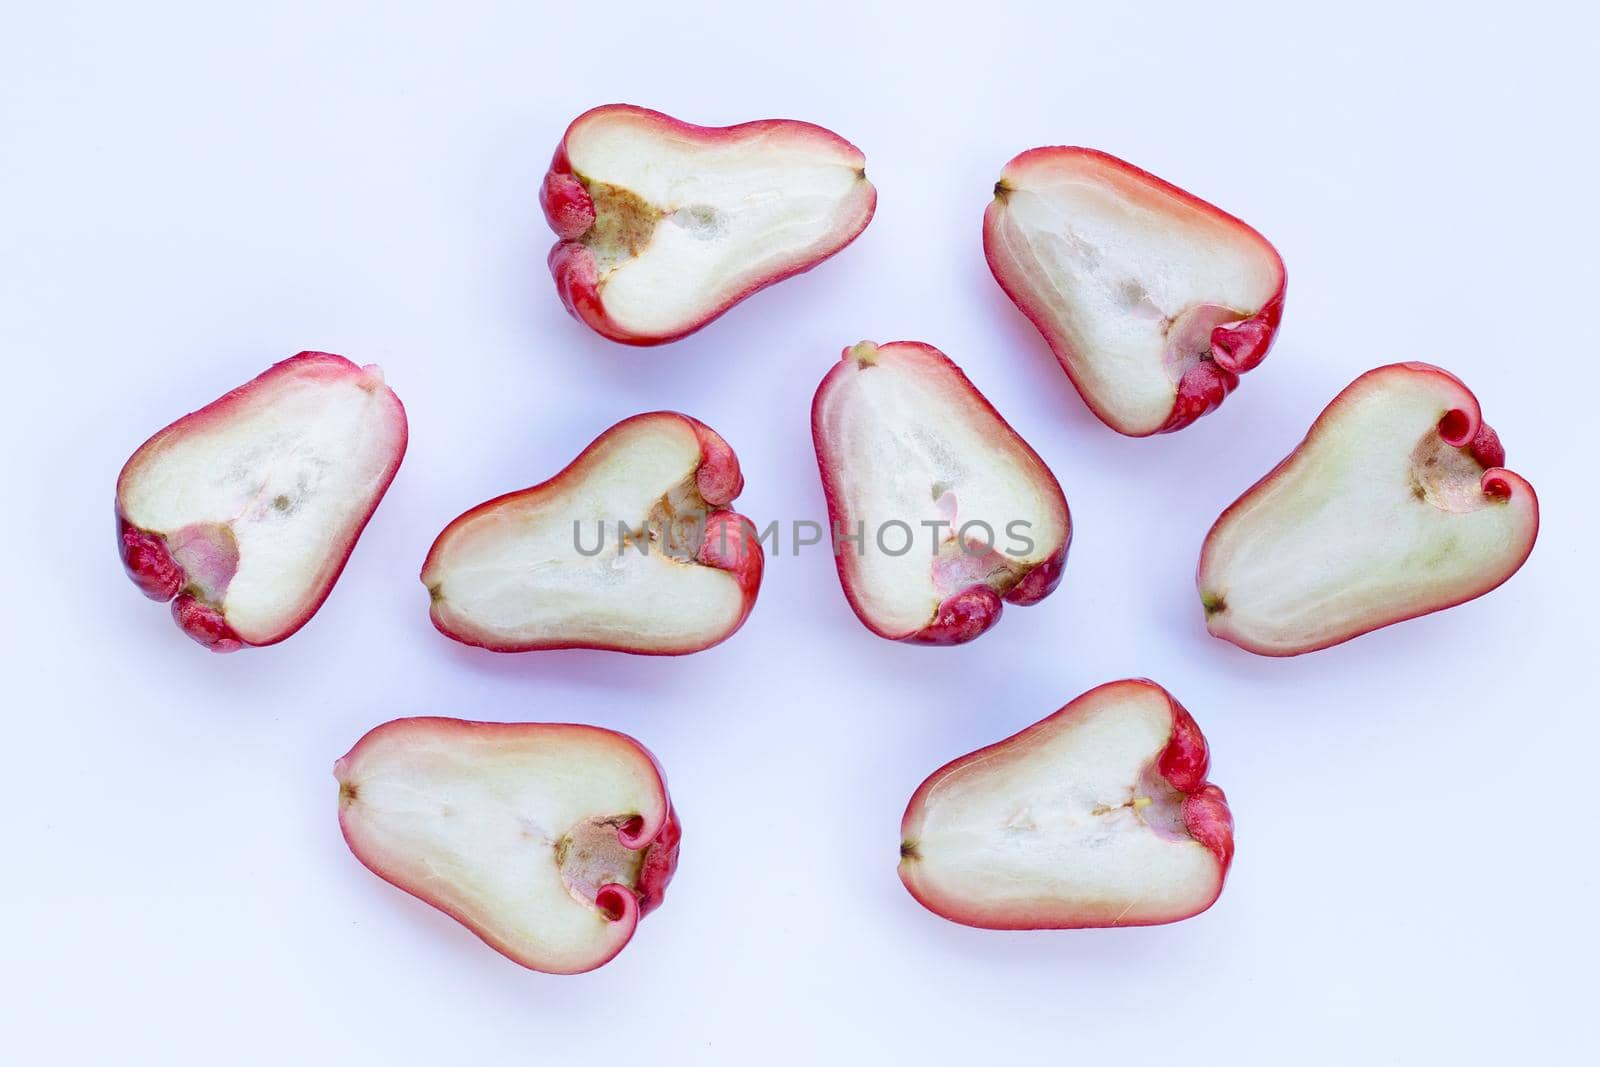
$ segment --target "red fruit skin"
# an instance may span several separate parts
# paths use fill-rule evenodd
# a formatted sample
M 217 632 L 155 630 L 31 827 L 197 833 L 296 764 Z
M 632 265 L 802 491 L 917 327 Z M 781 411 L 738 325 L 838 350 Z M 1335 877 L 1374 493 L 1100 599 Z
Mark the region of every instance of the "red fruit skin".
M 1444 441 L 1455 446 L 1468 448 L 1475 459 L 1486 468 L 1480 481 L 1485 494 L 1500 497 L 1526 493 L 1532 510 L 1533 526 L 1527 545 L 1515 564 L 1488 586 L 1436 607 L 1390 619 L 1363 630 L 1304 648 L 1275 649 L 1230 636 L 1222 638 L 1256 655 L 1283 658 L 1332 647 L 1374 630 L 1448 609 L 1487 594 L 1502 585 L 1526 562 L 1536 542 L 1540 523 L 1538 499 L 1532 485 L 1519 475 L 1503 467 L 1505 451 L 1496 432 L 1483 420 L 1478 399 L 1458 377 L 1436 366 L 1415 360 L 1382 366 L 1363 374 L 1338 394 L 1318 416 L 1303 439 L 1282 460 L 1227 507 L 1209 529 L 1196 568 L 1196 585 L 1201 587 L 1215 532 L 1258 490 L 1275 481 L 1299 451 L 1337 410 L 1359 392 L 1357 387 L 1390 374 L 1433 374 L 1448 381 L 1460 394 L 1459 405 L 1443 414 L 1439 428 Z
M 659 127 L 664 137 L 710 142 L 736 140 L 750 133 L 814 136 L 855 155 L 864 170 L 865 156 L 852 144 L 825 128 L 798 120 L 778 119 L 758 120 L 725 127 L 698 126 L 649 109 L 627 104 L 609 104 L 594 108 L 573 119 L 556 150 L 539 192 L 545 218 L 560 239 L 546 259 L 562 303 L 574 317 L 608 340 L 641 347 L 670 343 L 700 330 L 755 293 L 788 278 L 809 271 L 848 246 L 865 229 L 875 213 L 877 190 L 871 189 L 867 207 L 859 223 L 843 231 L 834 247 L 816 258 L 757 279 L 681 331 L 661 335 L 632 333 L 611 319 L 605 310 L 593 254 L 578 240 L 595 221 L 595 206 L 581 176 L 574 171 L 568 155 L 567 141 L 579 124 L 623 112 Z
M 510 730 L 533 727 L 555 731 L 588 732 L 607 735 L 635 747 L 649 760 L 655 770 L 666 815 L 657 828 L 641 824 L 630 835 L 629 828 L 619 829 L 619 839 L 627 848 L 646 849 L 637 890 L 614 884 L 603 887 L 597 895 L 597 905 L 607 906 L 616 916 L 615 922 L 628 924 L 628 936 L 610 953 L 578 971 L 551 971 L 517 954 L 510 946 L 498 942 L 456 909 L 430 897 L 402 881 L 363 854 L 346 823 L 344 805 L 339 810 L 340 833 L 353 856 L 369 871 L 394 887 L 450 916 L 498 953 L 522 967 L 546 973 L 585 973 L 606 965 L 628 945 L 641 917 L 661 906 L 665 890 L 676 871 L 681 839 L 681 826 L 668 793 L 664 771 L 652 752 L 630 735 L 587 724 L 555 723 L 496 723 L 426 716 L 391 720 L 368 731 L 334 767 L 334 775 L 343 784 L 342 768 L 358 759 L 364 745 L 387 729 L 418 727 L 439 731 Z
M 504 653 L 581 648 L 649 656 L 672 656 L 692 654 L 720 644 L 740 629 L 755 605 L 764 569 L 764 553 L 752 521 L 732 510 L 718 509 L 707 516 L 704 536 L 696 562 L 728 571 L 736 578 L 744 597 L 743 610 L 734 626 L 711 643 L 694 649 L 663 651 L 613 644 L 592 644 L 569 642 L 545 642 L 521 644 L 494 642 L 453 630 L 435 613 L 429 612 L 436 630 L 453 640 L 491 651 Z M 531 487 L 502 494 L 468 510 L 448 524 L 435 540 L 420 572 L 425 577 L 450 532 L 473 518 L 524 495 L 556 485 L 612 433 L 636 421 L 661 418 L 681 419 L 693 429 L 702 451 L 701 467 L 696 471 L 696 488 L 710 506 L 728 503 L 743 489 L 743 478 L 735 453 L 720 435 L 700 421 L 679 412 L 661 411 L 630 416 L 603 432 L 552 478 Z M 706 495 L 708 487 L 716 497 Z
M 213 652 L 228 653 L 247 647 L 265 647 L 289 638 L 315 614 L 335 586 L 355 546 L 393 480 L 404 457 L 409 437 L 403 405 L 391 390 L 387 390 L 400 418 L 400 443 L 369 509 L 358 523 L 326 587 L 289 626 L 267 639 L 247 643 L 228 626 L 224 614 L 190 596 L 178 597 L 190 579 L 172 557 L 161 534 L 136 528 L 125 516 L 120 503 L 124 481 L 142 452 L 160 445 L 164 439 L 198 424 L 225 419 L 257 390 L 271 387 L 279 378 L 290 375 L 325 377 L 368 374 L 370 370 L 331 352 L 303 351 L 270 367 L 267 371 L 204 407 L 177 420 L 146 440 L 126 463 L 118 477 L 116 516 L 119 555 L 127 574 L 146 596 L 157 601 L 173 601 L 172 618 L 190 637 Z
M 862 607 L 850 583 L 843 556 L 835 552 L 835 564 L 843 592 L 853 612 L 867 629 L 880 637 L 913 645 L 944 646 L 968 643 L 995 626 L 1006 602 L 1026 607 L 1038 603 L 1060 586 L 1073 532 L 1070 510 L 1058 481 L 1037 453 L 1007 422 L 953 360 L 933 347 L 919 342 L 899 341 L 876 345 L 879 350 L 902 344 L 922 349 L 947 363 L 968 391 L 972 402 L 993 417 L 1013 444 L 1028 454 L 1051 481 L 1065 516 L 1066 534 L 1062 544 L 1052 555 L 1034 566 L 1002 598 L 986 585 L 971 586 L 943 599 L 936 610 L 933 619 L 921 629 L 906 633 L 888 632 L 875 624 Z M 846 511 L 837 480 L 823 461 L 821 406 L 830 384 L 852 369 L 854 346 L 843 348 L 840 361 L 831 368 L 814 395 L 812 410 L 812 432 L 822 486 L 831 523 L 840 524 Z
M 1239 376 L 1261 364 L 1273 344 L 1281 320 L 1286 290 L 1286 269 L 1276 249 L 1248 224 L 1210 203 L 1130 163 L 1102 151 L 1074 146 L 1032 148 L 1013 158 L 1004 169 L 1056 155 L 1076 155 L 1094 158 L 1137 182 L 1157 188 L 1198 209 L 1237 228 L 1243 238 L 1260 242 L 1274 257 L 1278 274 L 1277 290 L 1252 317 L 1217 326 L 1211 333 L 1212 357 L 1193 366 L 1180 378 L 1171 414 L 1157 430 L 1138 433 L 1118 425 L 1108 412 L 1097 406 L 1072 369 L 1067 354 L 1053 338 L 1050 312 L 1034 304 L 1019 280 L 1011 277 L 1011 266 L 999 254 L 991 233 L 998 207 L 993 199 L 986 209 L 983 236 L 985 256 L 997 284 L 1041 334 L 1087 406 L 1106 425 L 1128 436 L 1143 437 L 1178 431 L 1217 408 L 1238 383 Z
M 1155 763 L 1156 769 L 1174 790 L 1187 795 L 1181 808 L 1187 833 L 1216 856 L 1220 867 L 1217 892 L 1201 907 L 1183 914 L 1142 921 L 1119 920 L 1118 927 L 1162 925 L 1193 917 L 1209 909 L 1220 897 L 1234 854 L 1233 820 L 1222 789 L 1204 780 L 1209 766 L 1208 746 L 1202 732 L 1185 708 L 1160 685 L 1142 677 L 1105 683 L 1083 693 L 1046 718 L 1005 739 L 950 761 L 928 776 L 912 796 L 902 820 L 901 841 L 911 838 L 919 810 L 932 790 L 947 773 L 968 764 L 1003 754 L 1013 746 L 1030 744 L 1035 736 L 1058 728 L 1062 721 L 1075 715 L 1091 701 L 1126 689 L 1158 691 L 1173 714 L 1173 734 Z M 1013 930 L 1094 928 L 1106 925 L 1092 922 L 1069 925 L 1046 924 L 1023 915 L 1002 920 L 963 913 L 958 906 L 925 896 L 914 882 L 906 877 L 903 863 L 900 872 L 902 883 L 917 902 L 934 914 L 962 925 L 984 929 Z

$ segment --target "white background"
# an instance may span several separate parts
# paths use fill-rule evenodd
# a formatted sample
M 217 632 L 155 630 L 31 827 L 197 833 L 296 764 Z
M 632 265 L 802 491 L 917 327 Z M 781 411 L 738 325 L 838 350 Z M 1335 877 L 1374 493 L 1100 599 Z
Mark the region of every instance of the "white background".
M 1592 27 L 1532 3 L 1501 16 L 1328 5 L 902 5 L 503 5 L 191 5 L 12 9 L 0 38 L 0 333 L 6 365 L 7 722 L 1 762 L 4 1059 L 17 1063 L 996 1063 L 1030 1054 L 1061 1062 L 1558 1062 L 1580 1050 L 1596 948 L 1595 767 L 1595 266 Z M 757 521 L 825 518 L 806 417 L 813 390 L 844 344 L 919 339 L 949 352 L 1057 472 L 1077 525 L 1062 589 L 960 649 L 903 648 L 871 636 L 847 609 L 826 551 L 773 559 L 750 623 L 718 649 L 674 660 L 577 651 L 501 656 L 457 646 L 432 631 L 416 569 L 441 526 L 472 503 L 547 478 L 612 421 L 644 409 L 677 408 L 709 422 L 736 447 L 749 482 L 739 508 Z M 1291 661 L 1259 659 L 1206 636 L 1191 577 L 1201 538 L 1218 511 L 1293 446 L 1322 405 L 1362 370 L 1400 358 L 1435 361 L 1465 378 L 1543 502 L 1543 536 L 1523 572 L 1484 600 Z M 665 765 L 686 828 L 681 868 L 664 904 L 611 966 L 575 979 L 524 972 L 358 866 L 338 836 L 331 763 L 373 724 L 409 714 L 592 722 L 634 733 Z M 1187 704 L 1207 733 L 1238 823 L 1238 856 L 1220 903 L 1170 928 L 1056 933 L 975 932 L 924 913 L 896 880 L 898 823 L 909 793 L 938 764 L 1033 722 L 1094 683 L 1151 675 Z M 112 539 L 112 482 L 126 456 L 157 428 L 306 347 L 380 363 L 410 412 L 411 447 L 399 476 L 323 610 L 287 644 L 218 658 L 191 643 L 121 575 Z M 1126 440 L 1097 423 L 983 264 L 978 223 L 999 168 L 1020 149 L 1055 142 L 1106 148 L 1244 217 L 1277 244 L 1290 268 L 1287 314 L 1274 351 L 1217 413 L 1175 436 Z M 749 300 L 696 337 L 653 351 L 614 346 L 569 320 L 552 291 L 536 188 L 565 123 L 589 105 L 634 101 L 706 125 L 781 115 L 821 122 L 863 147 L 881 204 L 868 231 L 832 262 Z

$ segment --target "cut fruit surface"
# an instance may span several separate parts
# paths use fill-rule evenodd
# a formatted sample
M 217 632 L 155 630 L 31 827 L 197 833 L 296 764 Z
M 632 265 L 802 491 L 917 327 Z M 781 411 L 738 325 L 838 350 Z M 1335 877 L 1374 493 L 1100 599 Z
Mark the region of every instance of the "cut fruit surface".
M 1026 151 L 1006 165 L 984 218 L 984 251 L 997 282 L 1040 331 L 1089 407 L 1110 427 L 1133 437 L 1177 430 L 1212 410 L 1267 353 L 1281 318 L 1286 280 L 1282 259 L 1260 234 L 1233 216 L 1117 158 L 1086 148 L 1052 147 Z
M 1046 596 L 1060 582 L 1072 531 L 1062 489 L 1044 463 L 943 353 L 923 343 L 860 343 L 846 350 L 815 393 L 812 421 L 815 449 L 836 541 L 835 558 L 844 592 L 860 620 L 880 637 L 946 645 L 971 640 L 996 623 L 1004 601 L 1031 605 Z
M 538 486 L 495 498 L 458 517 L 437 537 L 420 574 L 432 597 L 431 616 L 438 630 L 457 640 L 498 651 L 583 647 L 651 654 L 682 654 L 707 648 L 730 636 L 743 623 L 757 598 L 764 556 L 750 521 L 726 508 L 744 485 L 736 456 L 723 439 L 699 421 L 670 411 L 636 415 L 608 429 L 559 474 Z
M 1206 782 L 1209 758 L 1205 739 L 1187 711 L 1155 682 L 1136 679 L 1109 683 L 1089 691 L 1044 720 L 1007 739 L 951 762 L 929 777 L 913 795 L 902 824 L 900 877 L 913 896 L 929 910 L 958 923 L 993 929 L 1077 928 L 1163 924 L 1205 911 L 1219 896 L 1233 853 L 1233 823 L 1222 790 Z
M 1296 450 L 1224 512 L 1206 536 L 1196 577 L 1210 632 L 1254 653 L 1283 656 L 1321 649 L 1383 626 L 1455 605 L 1489 592 L 1516 572 L 1531 552 L 1539 525 L 1538 501 L 1529 482 L 1503 467 L 1504 451 L 1495 432 L 1484 423 L 1476 397 L 1453 375 L 1424 363 L 1404 363 L 1377 368 L 1361 376 L 1328 405 Z
M 818 125 L 789 120 L 764 120 L 723 128 L 700 127 L 633 105 L 607 105 L 589 111 L 572 122 L 556 152 L 540 195 L 546 218 L 560 238 L 548 259 L 560 296 L 573 315 L 611 340 L 643 345 L 671 341 L 701 328 L 753 292 L 814 266 L 849 244 L 871 221 L 877 192 L 865 176 L 863 154 L 848 142 Z
M 335 765 L 341 831 L 354 855 L 379 877 L 452 916 L 505 956 L 526 967 L 561 975 L 591 970 L 612 959 L 630 940 L 640 918 L 659 904 L 676 865 L 680 831 L 659 768 L 647 750 L 626 735 L 592 726 L 533 723 L 501 724 L 423 717 L 393 720 L 370 731 Z
M 354 545 L 396 473 L 407 443 L 405 410 L 375 366 L 361 367 L 337 355 L 306 351 L 276 365 L 252 381 L 160 431 L 135 452 L 119 475 L 116 498 L 119 547 L 128 575 L 152 599 L 172 601 L 175 620 L 194 639 L 218 652 L 281 641 L 313 616 L 334 585 Z

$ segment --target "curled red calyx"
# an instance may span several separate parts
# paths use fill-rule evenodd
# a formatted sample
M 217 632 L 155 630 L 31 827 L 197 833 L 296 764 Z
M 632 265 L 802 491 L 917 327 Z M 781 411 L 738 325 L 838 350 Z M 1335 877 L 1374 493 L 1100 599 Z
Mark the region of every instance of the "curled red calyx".
M 1171 415 L 1158 432 L 1171 432 L 1184 428 L 1203 416 L 1217 409 L 1226 397 L 1238 385 L 1239 377 L 1212 360 L 1203 360 L 1194 364 L 1186 370 L 1179 381 Z
M 1189 835 L 1216 855 L 1225 869 L 1230 865 L 1234 854 L 1234 824 L 1224 793 L 1218 786 L 1209 783 L 1185 798 L 1182 809 L 1185 827 Z
M 172 611 L 174 619 L 181 629 L 193 639 L 213 652 L 222 653 L 234 652 L 243 647 L 244 643 L 228 624 L 220 611 L 185 592 L 173 601 Z
M 1173 727 L 1172 736 L 1158 763 L 1158 771 L 1174 789 L 1184 793 L 1193 792 L 1204 783 L 1209 767 L 1209 754 L 1206 740 L 1191 715 L 1176 699 L 1172 699 Z
M 654 841 L 648 845 L 640 869 L 638 884 L 639 913 L 641 917 L 650 913 L 662 903 L 666 887 L 675 873 L 678 861 L 681 836 L 681 828 L 675 810 L 669 809 L 667 819 Z
M 580 237 L 594 225 L 596 217 L 595 204 L 584 183 L 572 170 L 563 147 L 558 147 L 540 190 L 540 203 L 550 227 L 561 239 L 574 239 Z
M 183 587 L 185 580 L 183 571 L 168 551 L 164 539 L 157 535 L 136 528 L 118 516 L 118 534 L 122 560 L 127 574 L 147 597 L 162 602 L 170 601 Z
M 1003 609 L 1001 597 L 988 585 L 974 585 L 946 598 L 940 603 L 933 619 L 925 628 L 909 638 L 912 643 L 940 645 L 960 644 L 974 639 L 992 626 Z
M 1030 606 L 1041 601 L 1058 587 L 1063 576 L 1071 535 L 1069 529 L 1066 541 L 1055 553 L 1029 570 L 1025 575 L 1005 596 L 1006 602 L 1021 606 Z

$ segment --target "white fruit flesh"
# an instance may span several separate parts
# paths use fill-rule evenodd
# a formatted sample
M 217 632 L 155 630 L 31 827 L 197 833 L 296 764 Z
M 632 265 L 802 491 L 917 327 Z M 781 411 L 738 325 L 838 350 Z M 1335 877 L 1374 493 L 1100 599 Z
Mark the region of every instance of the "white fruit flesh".
M 866 531 L 861 543 L 844 545 L 841 556 L 855 602 L 880 632 L 902 636 L 927 626 L 942 600 L 970 586 L 990 583 L 1002 596 L 1028 570 L 1063 546 L 1069 529 L 1065 504 L 1054 478 L 945 357 L 921 344 L 897 343 L 875 346 L 863 341 L 821 387 L 815 416 L 819 456 L 838 507 L 842 535 Z M 1010 536 L 1014 530 L 1034 542 L 1028 551 Z M 967 523 L 970 538 L 965 552 L 956 535 Z M 898 553 L 910 536 L 910 549 Z
M 1184 797 L 1165 783 L 1155 766 L 1173 735 L 1173 718 L 1164 692 L 1151 684 L 1109 686 L 1088 695 L 1078 713 L 1057 723 L 1049 720 L 1017 737 L 953 763 L 920 789 L 904 831 L 902 875 L 917 896 L 941 914 L 972 924 L 1013 928 L 1091 926 L 1163 922 L 1203 910 L 1219 893 L 1224 870 L 1213 852 L 1187 835 L 1181 810 Z
M 1212 632 L 1267 654 L 1308 650 L 1475 596 L 1500 583 L 1520 565 L 1532 543 L 1538 515 L 1531 491 L 1515 474 L 1504 472 L 1510 496 L 1492 496 L 1482 489 L 1484 467 L 1466 450 L 1445 443 L 1438 422 L 1449 412 L 1474 403 L 1459 382 L 1440 372 L 1395 366 L 1367 374 L 1337 399 L 1286 463 L 1229 509 L 1206 540 L 1198 582 Z
M 142 447 L 119 479 L 118 501 L 123 517 L 135 527 L 164 536 L 169 551 L 201 594 L 218 605 L 228 624 L 245 642 L 264 643 L 281 636 L 315 605 L 338 574 L 351 545 L 392 476 L 407 435 L 403 411 L 375 368 L 330 371 L 325 363 L 313 359 L 295 370 L 246 387 L 215 414 L 206 411 L 176 424 Z
M 337 764 L 341 827 L 355 855 L 382 877 L 458 918 L 493 946 L 525 965 L 560 974 L 586 970 L 609 960 L 632 936 L 637 913 L 609 914 L 595 902 L 596 891 L 608 884 L 635 889 L 643 853 L 623 846 L 617 830 L 639 815 L 651 837 L 666 819 L 665 791 L 651 759 L 636 744 L 612 732 L 588 727 L 482 724 L 416 718 L 380 726 Z
M 872 209 L 874 193 L 863 175 L 860 153 L 820 130 L 798 124 L 795 131 L 764 129 L 715 131 L 706 139 L 690 139 L 649 114 L 608 111 L 574 127 L 565 144 L 573 171 L 584 180 L 595 203 L 597 222 L 585 242 L 596 256 L 606 313 L 623 331 L 645 336 L 671 335 L 697 325 L 707 314 L 743 296 L 754 284 L 830 254 L 855 235 Z
M 1008 284 L 1025 289 L 1019 294 L 1058 353 L 1064 354 L 1088 402 L 1125 433 L 1151 433 L 1168 420 L 1183 372 L 1209 347 L 1210 326 L 1253 316 L 1279 289 L 1282 279 L 1275 251 L 1247 229 L 1156 184 L 1138 180 L 1093 153 L 1007 168 L 990 225 L 991 252 L 1008 262 Z
M 557 477 L 534 489 L 486 505 L 455 521 L 437 543 L 421 576 L 432 593 L 434 617 L 447 633 L 495 648 L 566 644 L 667 652 L 698 649 L 726 634 L 742 618 L 746 601 L 737 579 L 728 571 L 696 563 L 693 524 L 674 527 L 673 518 L 700 521 L 715 510 L 700 497 L 694 480 L 703 456 L 693 428 L 682 417 L 667 415 L 636 418 L 613 428 Z M 623 545 L 619 522 L 631 541 Z

